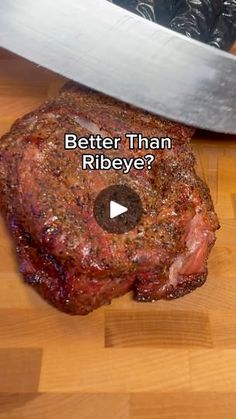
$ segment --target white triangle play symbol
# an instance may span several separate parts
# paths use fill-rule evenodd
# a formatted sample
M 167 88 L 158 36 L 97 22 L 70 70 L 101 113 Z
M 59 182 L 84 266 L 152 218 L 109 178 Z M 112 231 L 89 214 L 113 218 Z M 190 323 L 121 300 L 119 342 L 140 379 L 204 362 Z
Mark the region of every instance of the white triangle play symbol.
M 112 219 L 128 211 L 128 208 L 121 205 L 114 201 L 110 201 L 110 218 Z

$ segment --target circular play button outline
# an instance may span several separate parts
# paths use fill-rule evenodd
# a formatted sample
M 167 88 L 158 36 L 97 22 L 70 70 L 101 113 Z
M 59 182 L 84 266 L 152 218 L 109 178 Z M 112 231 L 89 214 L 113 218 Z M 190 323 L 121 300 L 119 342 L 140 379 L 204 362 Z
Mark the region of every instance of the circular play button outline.
M 123 234 L 128 232 L 135 228 L 141 219 L 143 212 L 142 202 L 138 194 L 133 189 L 126 185 L 112 185 L 101 191 L 95 200 L 94 205 L 94 217 L 99 226 L 104 230 L 112 234 Z

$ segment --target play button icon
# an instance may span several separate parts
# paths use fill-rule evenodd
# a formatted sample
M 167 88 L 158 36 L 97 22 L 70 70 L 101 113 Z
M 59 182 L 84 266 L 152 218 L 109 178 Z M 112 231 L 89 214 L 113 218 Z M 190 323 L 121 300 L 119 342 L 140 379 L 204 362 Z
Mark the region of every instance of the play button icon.
M 112 201 L 110 201 L 110 217 L 111 219 L 115 218 L 120 215 L 123 214 L 128 211 L 128 208 L 121 205 L 116 202 Z
M 101 191 L 96 198 L 94 205 L 94 217 L 101 228 L 109 233 L 118 234 L 123 234 L 135 228 L 141 218 L 143 213 L 142 204 L 138 194 L 128 186 L 124 185 L 113 185 Z

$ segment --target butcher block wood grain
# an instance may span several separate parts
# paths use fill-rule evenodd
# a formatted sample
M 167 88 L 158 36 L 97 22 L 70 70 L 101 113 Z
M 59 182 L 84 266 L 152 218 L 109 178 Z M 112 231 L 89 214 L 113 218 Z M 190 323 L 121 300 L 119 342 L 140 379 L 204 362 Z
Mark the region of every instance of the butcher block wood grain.
M 0 419 L 30 419 L 34 418 L 57 419 L 71 418 L 88 419 L 160 419 L 230 418 L 236 418 L 236 138 L 219 135 L 198 132 L 193 142 L 197 160 L 197 170 L 210 187 L 215 206 L 220 218 L 221 226 L 216 244 L 209 261 L 209 275 L 207 283 L 194 293 L 176 301 L 145 304 L 134 302 L 131 294 L 116 300 L 109 306 L 100 309 L 86 317 L 71 317 L 61 313 L 46 303 L 28 286 L 24 284 L 17 268 L 13 247 L 2 221 L 0 227 Z M 15 119 L 32 110 L 44 100 L 56 94 L 65 79 L 2 50 L 0 54 L 0 136 L 7 131 Z

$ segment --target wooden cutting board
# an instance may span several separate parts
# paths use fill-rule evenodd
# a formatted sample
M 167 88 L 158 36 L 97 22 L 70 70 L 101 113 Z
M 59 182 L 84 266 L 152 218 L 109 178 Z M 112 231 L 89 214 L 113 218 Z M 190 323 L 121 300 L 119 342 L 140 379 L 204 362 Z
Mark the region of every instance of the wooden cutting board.
M 134 302 L 131 295 L 115 300 L 111 305 L 100 309 L 86 317 L 71 317 L 61 313 L 47 304 L 28 286 L 24 284 L 18 271 L 11 241 L 1 221 L 0 227 L 0 419 L 45 418 L 115 419 L 198 418 L 236 418 L 236 138 L 199 132 L 193 142 L 196 153 L 199 174 L 208 182 L 222 226 L 210 258 L 208 281 L 202 288 L 180 300 L 145 304 Z M 66 80 L 11 54 L 0 51 L 0 135 L 7 131 L 15 119 L 32 110 L 49 97 L 54 95 Z

